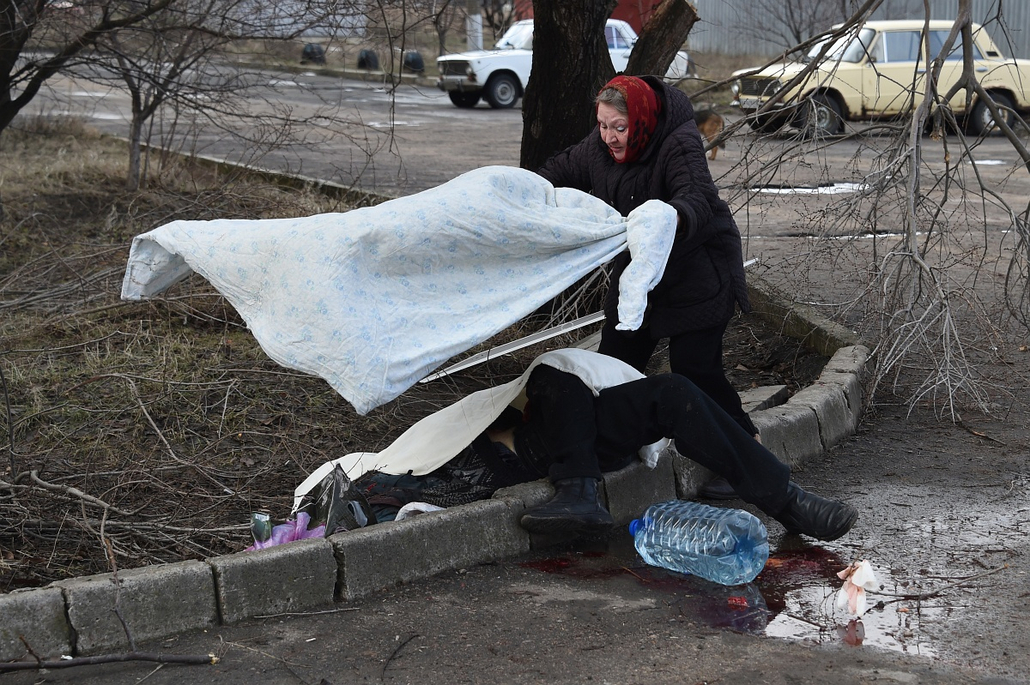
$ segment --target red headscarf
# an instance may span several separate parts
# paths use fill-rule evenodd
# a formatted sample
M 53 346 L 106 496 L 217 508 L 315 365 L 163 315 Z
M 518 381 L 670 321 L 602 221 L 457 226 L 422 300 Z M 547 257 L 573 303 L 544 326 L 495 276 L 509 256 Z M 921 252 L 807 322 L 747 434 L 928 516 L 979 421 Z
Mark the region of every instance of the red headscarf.
M 633 162 L 640 156 L 657 126 L 661 103 L 653 89 L 644 80 L 633 76 L 619 75 L 607 83 L 601 90 L 614 89 L 624 97 L 627 106 L 628 124 L 627 150 L 623 163 Z

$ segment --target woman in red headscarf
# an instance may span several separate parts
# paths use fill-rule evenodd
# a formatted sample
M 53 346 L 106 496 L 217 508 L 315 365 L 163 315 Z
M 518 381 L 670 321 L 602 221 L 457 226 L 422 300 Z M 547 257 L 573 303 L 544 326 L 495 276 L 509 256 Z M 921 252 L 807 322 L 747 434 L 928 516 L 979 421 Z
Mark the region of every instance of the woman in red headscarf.
M 598 127 L 587 138 L 552 157 L 538 172 L 555 186 L 576 188 L 595 195 L 625 215 L 648 200 L 662 200 L 676 209 L 678 220 L 676 237 L 664 276 L 650 294 L 644 327 L 637 331 L 616 331 L 618 281 L 630 258 L 628 251 L 616 258 L 605 309 L 606 315 L 599 351 L 618 358 L 643 371 L 659 340 L 668 337 L 671 370 L 687 377 L 714 400 L 752 436 L 759 433 L 742 407 L 739 396 L 726 377 L 722 363 L 722 338 L 736 307 L 749 311 L 740 235 L 727 203 L 721 199 L 711 175 L 689 96 L 657 78 L 619 75 L 603 86 L 596 99 Z

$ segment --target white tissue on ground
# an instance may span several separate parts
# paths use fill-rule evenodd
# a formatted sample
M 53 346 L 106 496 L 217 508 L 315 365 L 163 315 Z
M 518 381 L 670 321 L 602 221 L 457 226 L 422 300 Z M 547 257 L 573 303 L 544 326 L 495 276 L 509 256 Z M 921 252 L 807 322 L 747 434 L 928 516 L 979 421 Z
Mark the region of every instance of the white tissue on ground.
M 409 518 L 422 514 L 442 510 L 443 508 L 429 503 L 416 501 L 405 504 L 399 509 L 395 517 L 396 522 Z
M 850 613 L 860 617 L 867 611 L 866 592 L 877 589 L 878 585 L 875 575 L 868 561 L 864 560 L 859 562 L 854 562 L 848 567 L 837 574 L 845 583 L 837 593 L 836 598 L 836 606 L 840 609 L 847 608 Z

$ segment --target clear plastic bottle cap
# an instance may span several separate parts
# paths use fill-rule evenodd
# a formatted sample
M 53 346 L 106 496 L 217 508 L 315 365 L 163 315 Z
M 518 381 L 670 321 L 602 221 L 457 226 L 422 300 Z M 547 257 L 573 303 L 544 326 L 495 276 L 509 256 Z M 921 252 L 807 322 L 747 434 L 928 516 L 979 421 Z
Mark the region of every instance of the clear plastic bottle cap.
M 635 536 L 638 530 L 643 527 L 644 523 L 641 519 L 635 519 L 630 522 L 629 527 L 629 531 L 631 536 Z

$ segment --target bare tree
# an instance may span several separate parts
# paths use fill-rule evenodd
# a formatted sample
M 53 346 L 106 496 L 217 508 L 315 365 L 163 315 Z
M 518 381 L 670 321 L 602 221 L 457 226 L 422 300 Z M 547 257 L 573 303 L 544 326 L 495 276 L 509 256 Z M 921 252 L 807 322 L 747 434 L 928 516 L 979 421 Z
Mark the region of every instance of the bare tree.
M 906 132 L 907 146 L 903 149 L 907 190 L 904 211 L 905 240 L 886 256 L 879 273 L 879 292 L 884 293 L 882 337 L 879 347 L 878 377 L 882 379 L 916 356 L 927 356 L 933 361 L 911 401 L 935 397 L 953 419 L 958 419 L 957 399 L 964 395 L 988 410 L 987 395 L 979 384 L 975 367 L 965 342 L 971 338 L 962 332 L 981 317 L 975 289 L 955 289 L 956 275 L 938 266 L 943 260 L 931 250 L 951 248 L 946 220 L 948 212 L 937 192 L 941 185 L 959 181 L 959 170 L 948 165 L 943 174 L 925 178 L 926 168 L 923 134 L 932 110 L 938 114 L 937 138 L 946 142 L 941 128 L 962 131 L 948 103 L 960 90 L 965 89 L 967 105 L 974 95 L 986 102 L 998 127 L 1030 170 L 1030 154 L 1008 123 L 990 94 L 979 84 L 973 62 L 971 24 L 971 0 L 961 0 L 953 29 L 936 56 L 930 52 L 928 38 L 924 39 L 923 52 L 931 72 Z M 1005 290 L 1011 313 L 1026 326 L 1025 300 L 1029 206 L 1019 211 L 981 181 L 977 184 L 986 201 L 1000 202 L 1009 216 L 1017 242 L 1007 272 L 1016 276 L 1007 283 Z M 938 92 L 938 82 L 944 61 L 961 34 L 963 41 L 963 72 L 948 94 Z M 959 134 L 960 159 L 974 160 L 971 143 Z
M 135 25 L 168 8 L 175 0 L 119 0 L 112 2 L 93 2 L 86 0 L 75 6 L 77 13 L 56 9 L 46 0 L 9 0 L 0 14 L 0 136 L 17 114 L 38 94 L 44 83 L 109 32 Z
M 227 61 L 224 49 L 235 41 L 291 40 L 315 26 L 330 30 L 341 19 L 339 11 L 329 14 L 321 3 L 302 2 L 267 4 L 249 0 L 176 0 L 167 8 L 132 25 L 103 33 L 89 52 L 82 55 L 83 60 L 78 70 L 93 81 L 120 80 L 129 92 L 131 104 L 127 190 L 138 189 L 142 170 L 142 148 L 146 123 L 165 105 L 174 104 L 175 108 L 226 112 L 234 109 L 228 101 L 240 99 L 249 84 L 241 69 Z
M 837 22 L 844 21 L 854 13 L 856 3 L 846 0 L 831 2 L 824 0 L 752 0 L 743 11 L 756 21 L 752 22 L 761 28 L 756 29 L 751 37 L 761 42 L 771 42 L 780 47 L 792 46 L 802 43 Z
M 495 42 L 518 18 L 518 8 L 516 3 L 505 0 L 481 0 L 481 12 L 485 24 L 490 27 Z
M 94 3 L 87 0 L 69 9 L 58 9 L 46 0 L 7 0 L 0 14 L 0 138 L 19 112 L 33 100 L 42 86 L 84 50 L 90 47 L 106 32 L 133 25 L 165 9 L 174 0 L 120 0 Z M 0 199 L 0 220 L 4 216 Z
M 227 42 L 227 37 L 203 30 L 202 25 L 191 25 L 189 18 L 173 13 L 161 13 L 135 26 L 106 34 L 98 43 L 94 53 L 95 60 L 89 67 L 94 79 L 102 78 L 101 74 L 112 74 L 124 82 L 131 98 L 131 117 L 129 135 L 129 161 L 126 185 L 127 190 L 136 190 L 140 184 L 143 130 L 148 120 L 170 99 L 199 100 L 202 93 L 209 94 L 222 89 L 222 79 L 205 79 L 210 52 Z
M 459 7 L 451 0 L 441 0 L 438 2 L 434 2 L 430 8 L 430 19 L 437 37 L 438 45 L 438 49 L 437 54 L 441 56 L 447 54 L 446 41 L 447 34 L 453 26 L 459 13 Z
M 626 73 L 639 75 L 648 73 L 665 74 L 676 55 L 694 25 L 699 18 L 695 7 L 688 2 L 681 0 L 667 0 L 656 7 L 634 46 L 626 67 Z

